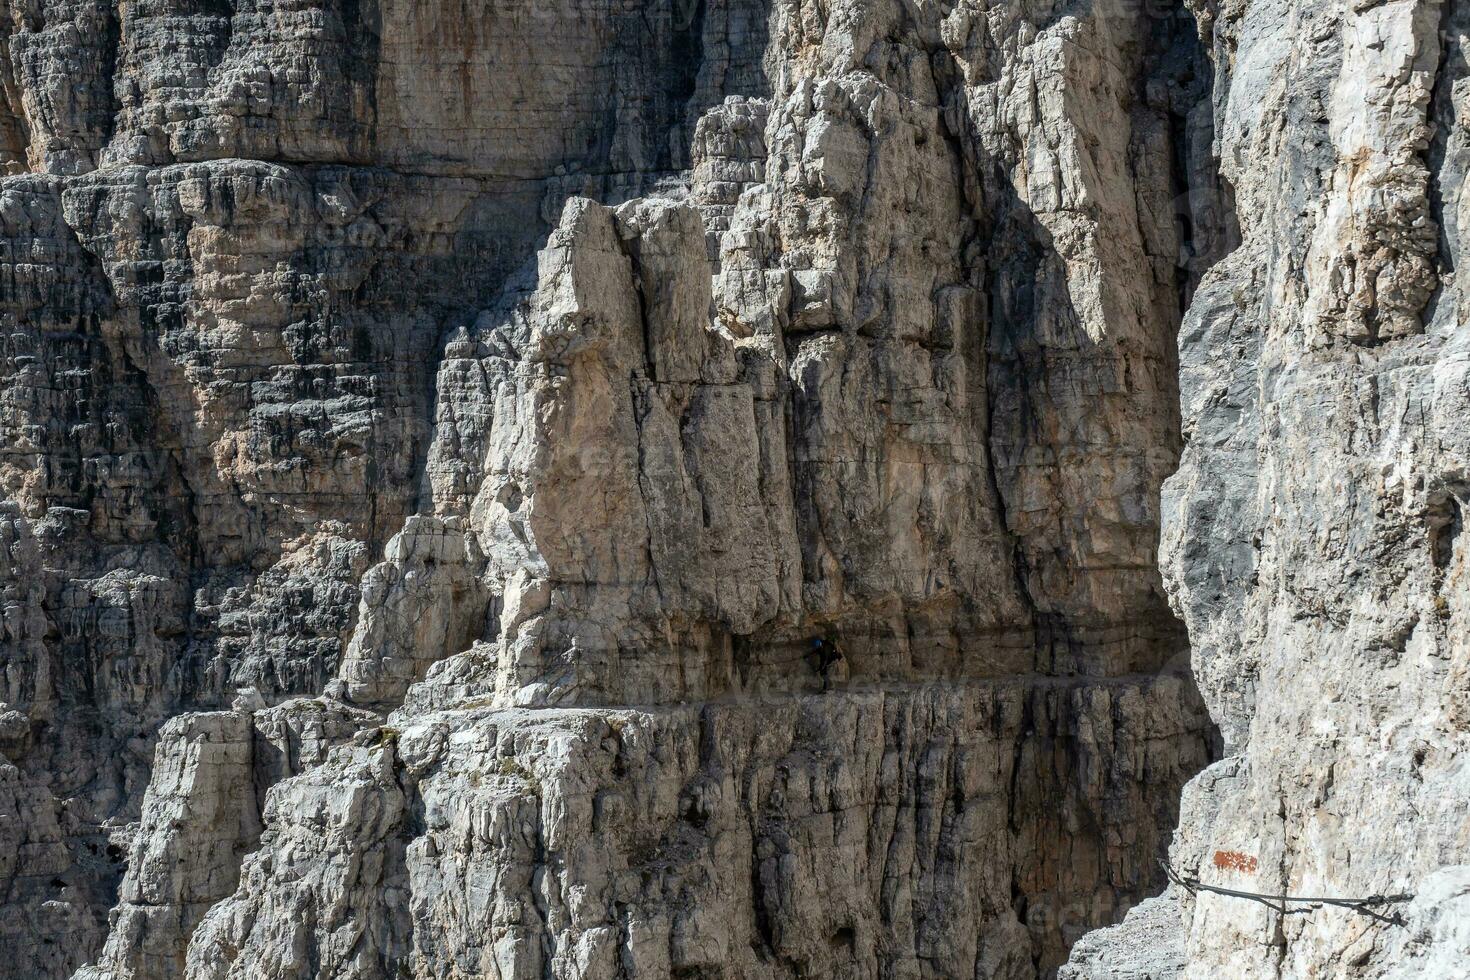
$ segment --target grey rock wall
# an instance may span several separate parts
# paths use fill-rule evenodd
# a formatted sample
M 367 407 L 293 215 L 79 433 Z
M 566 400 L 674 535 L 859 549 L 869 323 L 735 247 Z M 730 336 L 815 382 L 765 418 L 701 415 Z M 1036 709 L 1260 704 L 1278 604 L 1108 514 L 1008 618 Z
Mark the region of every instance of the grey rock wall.
M 1380 4 L 1202 4 L 1196 9 L 1216 67 L 1215 113 L 1223 172 L 1237 199 L 1243 244 L 1204 276 L 1179 336 L 1186 452 L 1164 491 L 1163 568 L 1172 601 L 1190 629 L 1196 678 L 1224 737 L 1227 755 L 1188 784 L 1171 856 L 1179 870 L 1211 884 L 1255 892 L 1354 897 L 1409 892 L 1400 927 L 1334 908 L 1284 916 L 1263 906 L 1213 894 L 1175 895 L 1174 968 L 1152 976 L 1470 976 L 1463 880 L 1470 850 L 1464 813 L 1466 721 L 1464 475 L 1466 470 L 1464 286 L 1456 273 L 1463 244 L 1467 12 L 1461 4 L 1411 1 Z M 1149 942 L 1146 916 L 1098 939 L 1106 956 Z M 1090 968 L 1093 954 L 1077 959 L 1078 976 L 1108 976 Z
M 1172 893 L 1115 930 L 1087 938 L 1069 969 L 1385 973 L 1445 959 L 1461 935 L 1456 747 L 1460 736 L 1457 335 L 1459 11 L 1416 0 L 1349 9 L 1333 4 L 784 0 L 45 2 L 0 7 L 1 333 L 0 933 L 18 978 L 1028 977 L 1052 975 L 1078 939 L 1159 890 L 1169 831 L 1176 865 L 1210 875 L 1215 849 L 1249 854 L 1265 886 L 1380 890 L 1435 873 L 1401 934 L 1331 915 L 1271 923 L 1263 912 Z M 1140 960 L 1131 935 L 1179 940 Z

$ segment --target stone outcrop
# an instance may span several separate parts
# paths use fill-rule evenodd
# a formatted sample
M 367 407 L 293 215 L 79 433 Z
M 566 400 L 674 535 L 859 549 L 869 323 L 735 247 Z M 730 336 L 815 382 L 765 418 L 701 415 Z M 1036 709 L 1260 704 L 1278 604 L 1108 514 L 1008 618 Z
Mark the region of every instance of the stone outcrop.
M 297 699 L 268 709 L 257 691 L 249 689 L 231 711 L 186 713 L 169 722 L 160 733 L 151 780 L 142 802 L 141 822 L 135 831 L 107 942 L 97 966 L 80 970 L 79 978 L 146 978 L 179 974 L 189 939 L 204 914 L 237 886 L 242 858 L 257 847 L 261 834 L 261 793 L 269 786 L 325 761 L 328 749 L 347 740 L 378 719 L 369 712 L 352 710 L 330 701 Z
M 1180 873 L 1216 886 L 1272 894 L 1355 897 L 1412 893 L 1413 902 L 1381 910 L 1403 919 L 1397 927 L 1339 907 L 1283 916 L 1259 904 L 1208 893 L 1174 895 L 1177 969 L 1156 976 L 1463 976 L 1470 967 L 1463 886 L 1470 850 L 1465 818 L 1467 714 L 1463 508 L 1467 456 L 1465 286 L 1456 272 L 1463 249 L 1467 12 L 1460 4 L 1407 1 L 1379 4 L 1207 4 L 1197 8 L 1216 68 L 1215 111 L 1223 172 L 1237 199 L 1243 244 L 1204 276 L 1180 332 L 1181 382 L 1187 448 L 1164 493 L 1163 567 L 1172 600 L 1190 629 L 1196 678 L 1224 737 L 1226 754 L 1186 789 L 1171 859 Z M 1132 916 L 1122 930 L 1097 940 L 1108 953 L 1142 946 L 1159 932 Z
M 237 893 L 211 910 L 189 944 L 187 976 L 203 978 L 321 975 L 503 976 L 732 976 L 1035 975 L 1037 964 L 1056 965 L 1071 929 L 1115 913 L 1118 892 L 1150 878 L 1148 828 L 1173 807 L 1146 790 L 1151 779 L 1175 779 L 1198 760 L 1170 749 L 1192 738 L 1197 718 L 1179 709 L 1181 680 L 1039 687 L 1008 681 L 941 689 L 835 693 L 644 710 L 463 708 L 398 714 L 379 733 L 333 752 L 327 763 L 271 790 L 260 849 L 245 863 Z M 1150 816 L 1099 841 L 1093 828 L 1114 823 L 1110 807 Z M 1131 730 L 1113 720 L 1136 713 L 1148 723 Z
M 45 0 L 0 7 L 0 592 L 0 933 L 3 976 L 113 980 L 262 978 L 981 977 L 1208 975 L 1232 963 L 1265 973 L 1390 975 L 1450 963 L 1465 933 L 1457 746 L 1464 733 L 1457 341 L 1460 11 L 1428 1 L 1157 6 L 1112 0 L 606 0 L 459 4 L 389 0 Z M 1287 919 L 1174 890 L 1123 915 L 1165 884 L 1158 862 L 1174 827 L 1173 863 L 1208 878 L 1215 849 L 1239 854 L 1263 890 L 1415 890 L 1399 933 L 1333 913 Z

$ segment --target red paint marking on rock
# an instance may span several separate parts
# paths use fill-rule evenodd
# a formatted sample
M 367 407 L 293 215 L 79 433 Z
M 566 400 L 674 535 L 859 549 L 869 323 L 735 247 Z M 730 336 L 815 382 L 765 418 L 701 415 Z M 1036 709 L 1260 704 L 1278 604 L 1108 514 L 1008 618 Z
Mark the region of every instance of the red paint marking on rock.
M 1255 857 L 1236 851 L 1217 850 L 1214 855 L 1213 860 L 1215 867 L 1224 870 L 1230 870 L 1250 874 L 1255 874 L 1259 863 Z

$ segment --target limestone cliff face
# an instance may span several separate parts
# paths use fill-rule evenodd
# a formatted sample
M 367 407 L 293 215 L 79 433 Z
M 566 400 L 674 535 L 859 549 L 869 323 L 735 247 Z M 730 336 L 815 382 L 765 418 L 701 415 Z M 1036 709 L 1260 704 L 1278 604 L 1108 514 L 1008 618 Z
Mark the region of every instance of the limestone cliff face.
M 1215 103 L 1220 161 L 1238 203 L 1243 244 L 1205 275 L 1180 332 L 1185 448 L 1179 472 L 1165 485 L 1164 570 L 1172 600 L 1190 629 L 1196 678 L 1224 737 L 1226 756 L 1189 784 L 1173 849 L 1173 864 L 1208 883 L 1253 892 L 1340 896 L 1412 893 L 1397 929 L 1339 908 L 1288 916 L 1222 896 L 1172 894 L 1077 956 L 1081 976 L 1112 976 L 1137 967 L 1161 916 L 1173 916 L 1171 970 L 1144 963 L 1159 976 L 1464 976 L 1470 969 L 1470 824 L 1465 820 L 1467 712 L 1465 481 L 1467 459 L 1466 287 L 1456 272 L 1466 245 L 1467 10 L 1461 4 L 1409 1 L 1378 4 L 1200 4 L 1196 10 L 1216 68 Z
M 1353 11 L 1286 5 L 1192 10 L 1116 0 L 46 1 L 0 7 L 0 973 L 24 978 L 1004 977 L 1047 975 L 1072 944 L 1163 886 L 1158 858 L 1186 797 L 1175 859 L 1192 867 L 1226 836 L 1290 886 L 1357 887 L 1333 855 L 1369 853 L 1360 810 L 1324 822 L 1320 773 L 1335 794 L 1392 776 L 1415 863 L 1393 873 L 1455 862 L 1454 733 L 1459 731 L 1454 14 L 1411 0 Z M 1170 896 L 1188 919 L 1192 969 L 1262 954 L 1243 917 Z M 1281 934 L 1272 967 L 1317 969 L 1339 920 Z M 1408 961 L 1382 932 L 1364 963 Z M 1454 936 L 1443 901 L 1414 920 Z

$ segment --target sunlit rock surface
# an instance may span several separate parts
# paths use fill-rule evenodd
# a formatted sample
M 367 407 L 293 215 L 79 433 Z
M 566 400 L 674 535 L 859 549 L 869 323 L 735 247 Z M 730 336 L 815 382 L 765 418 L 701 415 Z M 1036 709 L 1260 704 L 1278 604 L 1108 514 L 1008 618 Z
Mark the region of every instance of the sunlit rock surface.
M 1103 0 L 597 0 L 586 2 L 47 0 L 0 9 L 0 591 L 0 975 L 30 978 L 1034 978 L 1069 969 L 1387 976 L 1452 962 L 1463 941 L 1465 661 L 1459 499 L 1466 479 L 1456 257 L 1463 158 L 1461 11 L 1424 0 L 1177 7 Z M 1275 920 L 1262 908 L 1171 893 L 1101 934 L 1162 885 L 1169 836 L 1179 868 L 1268 890 L 1417 893 L 1398 932 L 1337 912 Z

